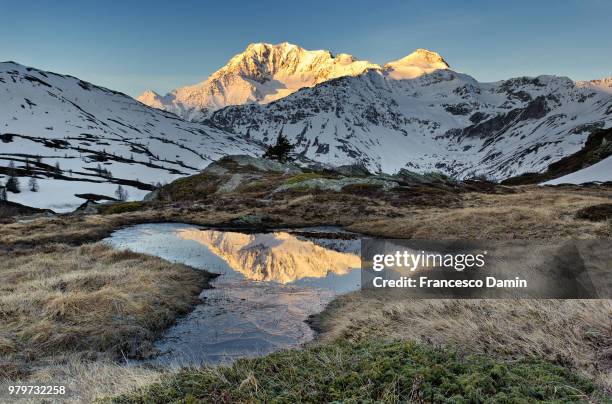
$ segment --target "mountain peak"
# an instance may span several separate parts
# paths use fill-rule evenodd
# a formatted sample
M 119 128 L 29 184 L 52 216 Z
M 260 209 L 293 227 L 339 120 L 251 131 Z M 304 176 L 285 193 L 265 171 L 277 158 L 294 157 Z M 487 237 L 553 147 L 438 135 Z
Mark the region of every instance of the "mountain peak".
M 142 103 L 149 106 L 160 109 L 163 109 L 163 102 L 162 98 L 159 94 L 152 90 L 147 90 L 137 97 L 137 100 Z
M 575 83 L 580 87 L 590 87 L 602 91 L 609 93 L 612 93 L 612 76 L 606 77 L 600 79 L 596 79 L 587 81 L 579 81 Z
M 262 42 L 257 43 L 250 43 L 244 51 L 240 55 L 252 53 L 257 53 L 265 51 L 274 50 L 281 50 L 285 51 L 296 50 L 304 50 L 296 45 L 292 44 L 288 42 L 284 42 L 277 44 L 273 44 Z
M 349 54 L 339 54 L 335 57 L 329 50 L 307 50 L 287 42 L 274 44 L 262 43 L 250 43 L 244 51 L 231 58 L 227 64 L 215 72 L 205 81 L 195 85 L 177 89 L 164 97 L 148 90 L 137 99 L 147 105 L 173 112 L 187 119 L 200 119 L 208 113 L 228 105 L 240 105 L 248 103 L 267 103 L 284 97 L 304 87 L 310 87 L 325 81 L 344 76 L 355 76 L 373 68 L 380 69 L 378 65 L 359 60 Z
M 250 43 L 244 51 L 234 56 L 226 66 L 220 70 L 220 71 L 230 66 L 254 60 L 262 64 L 258 67 L 266 67 L 264 66 L 274 67 L 273 65 L 279 63 L 299 63 L 305 60 L 316 57 L 327 59 L 329 58 L 333 59 L 331 52 L 324 50 L 306 50 L 297 45 L 286 42 L 275 44 L 261 42 L 259 43 Z
M 329 50 L 307 50 L 297 45 L 286 42 L 275 44 L 259 42 L 251 43 L 241 52 L 232 57 L 227 64 L 212 74 L 207 80 L 195 85 L 179 88 L 164 96 L 148 91 L 139 96 L 138 100 L 147 105 L 172 112 L 189 120 L 201 120 L 211 112 L 229 105 L 240 105 L 250 103 L 266 104 L 284 97 L 302 88 L 311 87 L 323 82 L 343 76 L 357 76 L 371 69 L 381 71 L 391 80 L 411 79 L 441 69 L 448 69 L 449 65 L 438 53 L 424 49 L 418 49 L 404 58 L 388 63 L 382 68 L 377 64 L 358 59 L 347 53 L 332 54 Z
M 436 52 L 420 48 L 403 58 L 388 63 L 384 65 L 384 70 L 390 78 L 398 80 L 411 79 L 430 73 L 436 70 L 447 69 L 450 67 L 446 61 Z

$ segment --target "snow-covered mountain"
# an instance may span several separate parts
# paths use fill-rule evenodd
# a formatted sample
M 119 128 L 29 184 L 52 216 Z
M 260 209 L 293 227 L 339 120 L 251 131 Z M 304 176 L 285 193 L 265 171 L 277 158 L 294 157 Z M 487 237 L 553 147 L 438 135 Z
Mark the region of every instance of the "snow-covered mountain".
M 379 68 L 371 68 L 359 75 L 342 77 L 321 83 L 311 88 L 304 88 L 282 99 L 266 104 L 249 104 L 227 107 L 213 113 L 205 122 L 235 134 L 271 144 L 281 131 L 297 144 L 297 152 L 311 159 L 335 165 L 361 161 L 374 171 L 393 172 L 403 168 L 419 171 L 442 171 L 458 177 L 481 175 L 501 179 L 527 172 L 541 172 L 551 163 L 580 149 L 592 131 L 612 126 L 612 95 L 595 82 L 575 83 L 568 78 L 554 76 L 522 77 L 491 83 L 480 83 L 471 76 L 453 71 L 438 53 L 420 49 L 406 57 Z
M 155 185 L 198 172 L 212 161 L 229 154 L 261 155 L 263 143 L 272 143 L 280 132 L 297 144 L 296 150 L 304 158 L 334 165 L 362 162 L 372 170 L 392 173 L 402 168 L 418 171 L 442 171 L 458 177 L 481 175 L 501 179 L 527 172 L 543 172 L 549 164 L 578 151 L 593 131 L 612 127 L 612 88 L 610 79 L 576 82 L 557 76 L 521 77 L 493 83 L 480 83 L 471 76 L 453 71 L 445 60 L 435 52 L 420 49 L 403 58 L 380 66 L 342 54 L 333 57 L 328 51 L 308 51 L 287 43 L 278 45 L 253 44 L 202 84 L 174 91 L 168 98 L 147 94 L 149 107 L 123 94 L 70 77 L 26 67 L 10 62 L 0 63 L 0 180 L 3 184 L 11 172 L 21 178 L 21 194 L 8 193 L 11 201 L 60 211 L 71 209 L 83 201 L 74 194 L 98 194 L 113 196 L 118 184 L 126 188 L 131 199 L 139 199 Z M 31 192 L 27 183 L 34 176 L 40 191 Z M 186 121 L 165 108 L 192 119 L 207 117 L 199 121 Z
M 245 51 L 235 56 L 223 67 L 214 73 L 206 80 L 196 85 L 179 88 L 163 96 L 149 90 L 139 96 L 138 100 L 147 105 L 172 112 L 188 120 L 199 120 L 207 116 L 210 112 L 229 105 L 240 105 L 248 103 L 266 103 L 282 98 L 304 87 L 310 87 L 337 77 L 358 75 L 370 68 L 380 68 L 366 61 L 360 61 L 347 54 L 332 55 L 329 51 L 323 50 L 309 51 L 289 43 L 274 45 L 262 43 L 248 45 Z
M 10 62 L 0 63 L 0 182 L 4 184 L 12 163 L 14 172 L 20 177 L 22 193 L 17 194 L 9 193 L 9 200 L 32 206 L 49 208 L 59 211 L 71 209 L 85 201 L 74 195 L 88 193 L 101 194 L 113 197 L 118 185 L 123 185 L 131 199 L 139 199 L 158 183 L 168 182 L 180 177 L 195 173 L 223 155 L 261 153 L 261 149 L 255 143 L 202 124 L 184 121 L 173 114 L 148 107 L 123 94 L 87 83 L 76 78 L 38 70 Z M 32 176 L 37 179 L 39 192 L 31 192 L 27 183 Z
M 598 90 L 607 92 L 612 93 L 612 77 L 605 77 L 607 78 L 598 79 L 587 81 L 578 81 L 577 84 L 578 86 L 585 87 L 594 88 Z

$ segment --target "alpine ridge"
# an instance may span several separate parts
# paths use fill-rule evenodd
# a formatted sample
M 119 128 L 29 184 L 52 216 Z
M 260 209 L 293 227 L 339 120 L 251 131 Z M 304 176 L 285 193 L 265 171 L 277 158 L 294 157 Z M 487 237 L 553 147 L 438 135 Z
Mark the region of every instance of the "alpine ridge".
M 211 112 L 229 105 L 240 105 L 248 103 L 266 103 L 282 98 L 304 87 L 310 87 L 337 77 L 358 75 L 371 68 L 379 68 L 379 66 L 365 61 L 360 61 L 347 54 L 332 55 L 329 51 L 321 50 L 309 51 L 287 42 L 276 45 L 261 43 L 250 44 L 245 51 L 235 56 L 223 67 L 214 73 L 206 80 L 198 84 L 177 89 L 162 97 L 149 89 L 137 98 L 146 105 L 172 112 L 188 120 L 201 120 Z
M 403 168 L 418 171 L 440 171 L 459 178 L 482 176 L 498 180 L 529 172 L 541 172 L 551 163 L 579 150 L 592 132 L 612 127 L 612 96 L 608 81 L 574 82 L 566 77 L 547 75 L 535 77 L 518 77 L 491 83 L 481 83 L 469 75 L 453 71 L 445 60 L 435 52 L 419 49 L 406 57 L 377 68 L 371 68 L 359 75 L 339 77 L 308 88 L 303 88 L 286 97 L 267 104 L 249 104 L 230 106 L 212 113 L 204 122 L 234 134 L 270 144 L 280 132 L 296 143 L 299 154 L 310 159 L 334 165 L 356 162 L 364 164 L 372 171 L 394 172 Z

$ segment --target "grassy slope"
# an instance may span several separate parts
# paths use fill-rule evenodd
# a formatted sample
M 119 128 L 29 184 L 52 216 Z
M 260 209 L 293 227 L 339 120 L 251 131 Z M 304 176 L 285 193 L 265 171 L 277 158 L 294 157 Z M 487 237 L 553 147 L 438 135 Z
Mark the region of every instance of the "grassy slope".
M 197 296 L 206 285 L 209 274 L 178 264 L 172 264 L 161 259 L 125 251 L 117 251 L 106 245 L 100 243 L 76 247 L 52 245 L 24 253 L 3 254 L 0 269 L 0 379 L 27 376 L 35 367 L 45 363 L 58 364 L 71 355 L 77 355 L 83 359 L 104 358 L 116 359 L 147 354 L 159 332 L 174 322 L 177 316 L 188 312 L 197 301 Z
M 244 403 L 261 402 L 293 403 L 302 402 L 427 402 L 472 403 L 485 402 L 510 403 L 548 400 L 560 403 L 586 401 L 595 394 L 593 384 L 561 367 L 537 360 L 506 362 L 499 362 L 484 356 L 463 356 L 451 351 L 408 342 L 400 342 L 389 344 L 367 342 L 356 344 L 338 342 L 300 350 L 278 352 L 262 358 L 240 360 L 228 367 L 208 368 L 182 371 L 138 392 L 114 399 L 115 403 L 163 403 L 186 402 Z
M 475 193 L 455 194 L 421 193 L 417 190 L 389 195 L 348 195 L 344 193 L 288 193 L 269 199 L 259 196 L 234 194 L 214 195 L 208 200 L 166 205 L 154 204 L 143 204 L 140 211 L 103 215 L 59 217 L 19 223 L 0 224 L 0 249 L 25 248 L 57 242 L 75 245 L 102 239 L 121 226 L 139 223 L 172 221 L 205 225 L 226 224 L 245 215 L 260 215 L 271 225 L 282 227 L 296 226 L 341 225 L 356 231 L 384 237 L 427 239 L 452 238 L 492 239 L 525 238 L 549 239 L 554 238 L 612 238 L 612 226 L 610 221 L 596 222 L 576 218 L 576 213 L 586 207 L 610 202 L 612 188 L 544 187 L 518 187 L 515 193 L 502 195 Z

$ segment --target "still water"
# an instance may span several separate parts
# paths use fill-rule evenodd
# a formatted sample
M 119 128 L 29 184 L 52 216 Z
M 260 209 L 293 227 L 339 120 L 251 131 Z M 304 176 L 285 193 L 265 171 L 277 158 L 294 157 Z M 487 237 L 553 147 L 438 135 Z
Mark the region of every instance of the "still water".
M 209 364 L 227 361 L 240 357 L 262 355 L 279 349 L 296 346 L 313 338 L 313 332 L 304 321 L 311 315 L 319 312 L 337 295 L 358 289 L 360 285 L 360 236 L 333 228 L 288 229 L 265 233 L 247 233 L 209 229 L 179 223 L 140 224 L 119 230 L 105 240 L 115 247 L 157 256 L 172 262 L 178 262 L 221 275 L 212 282 L 213 288 L 203 290 L 200 296 L 202 303 L 168 330 L 156 344 L 159 354 L 148 362 L 172 366 Z

